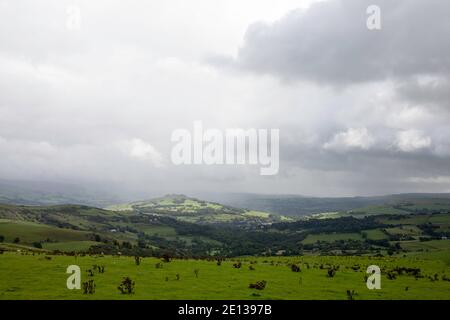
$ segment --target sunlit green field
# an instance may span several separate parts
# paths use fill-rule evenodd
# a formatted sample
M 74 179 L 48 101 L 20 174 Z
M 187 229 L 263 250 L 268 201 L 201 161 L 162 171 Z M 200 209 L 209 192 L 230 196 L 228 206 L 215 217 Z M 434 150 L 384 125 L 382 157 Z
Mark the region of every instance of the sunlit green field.
M 13 242 L 13 239 L 19 234 L 21 242 L 30 243 L 34 241 L 40 241 L 47 238 L 57 239 L 61 241 L 79 241 L 88 240 L 88 233 L 81 231 L 65 229 L 55 227 L 31 222 L 5 219 L 0 219 L 0 234 L 4 236 L 6 241 Z
M 388 239 L 388 238 L 387 234 L 386 234 L 379 229 L 370 229 L 372 230 L 367 230 L 363 231 L 363 234 L 365 234 L 367 238 L 373 240 L 377 240 Z
M 51 255 L 14 252 L 4 252 L 0 257 L 0 299 L 347 299 L 346 290 L 356 290 L 355 299 L 450 299 L 450 282 L 443 279 L 450 278 L 450 267 L 440 260 L 428 260 L 415 257 L 398 258 L 352 257 L 323 257 L 315 256 L 293 257 L 268 257 L 232 259 L 224 260 L 219 267 L 216 260 L 185 260 L 175 259 L 168 263 L 156 258 L 143 258 L 139 266 L 132 257 L 104 256 L 73 256 Z M 83 282 L 93 279 L 97 288 L 93 295 L 83 294 L 81 290 L 70 290 L 66 288 L 66 267 L 73 264 L 81 266 Z M 374 264 L 380 266 L 382 271 L 381 290 L 368 290 L 364 279 L 366 268 Z M 393 280 L 389 280 L 385 274 L 396 267 L 420 268 L 422 278 L 404 274 L 399 275 Z M 135 283 L 135 293 L 130 295 L 120 293 L 117 288 L 124 277 L 130 277 Z M 88 276 L 87 270 L 92 268 L 93 264 L 105 266 L 105 272 Z M 268 281 L 264 290 L 249 289 L 249 284 L 262 280 Z M 340 268 L 333 277 L 327 277 L 327 270 L 332 265 Z M 294 263 L 300 267 L 301 272 L 293 272 L 290 266 Z M 238 260 L 242 262 L 241 268 L 232 267 Z M 161 262 L 161 269 L 155 266 Z
M 302 242 L 302 243 L 306 244 L 310 244 L 315 243 L 319 241 L 331 242 L 341 240 L 362 240 L 362 236 L 360 234 L 356 233 L 331 233 L 329 234 L 311 234 L 306 237 Z

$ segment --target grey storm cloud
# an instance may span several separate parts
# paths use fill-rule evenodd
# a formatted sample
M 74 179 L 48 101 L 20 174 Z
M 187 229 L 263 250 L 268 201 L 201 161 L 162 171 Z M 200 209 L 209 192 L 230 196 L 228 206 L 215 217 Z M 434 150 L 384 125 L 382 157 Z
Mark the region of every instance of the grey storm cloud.
M 439 78 L 424 79 L 426 80 L 413 79 L 400 83 L 396 91 L 399 98 L 411 102 L 409 103 L 426 105 L 428 107 L 440 109 L 439 111 L 446 110 L 450 112 L 450 77 L 437 77 Z
M 368 99 L 358 106 L 354 101 L 347 106 L 339 107 L 341 114 L 362 113 L 359 124 L 348 119 L 339 124 L 339 112 L 330 112 L 330 117 L 334 117 L 331 127 L 317 126 L 315 133 L 318 137 L 312 145 L 306 146 L 299 141 L 284 147 L 285 159 L 300 166 L 325 170 L 364 171 L 364 167 L 379 169 L 380 163 L 388 163 L 393 171 L 403 175 L 425 174 L 425 168 L 430 167 L 428 175 L 449 174 L 448 157 L 449 153 L 448 132 L 448 115 L 444 113 L 448 106 L 450 87 L 450 25 L 448 21 L 450 2 L 440 1 L 400 0 L 396 1 L 336 0 L 315 3 L 307 9 L 292 11 L 273 23 L 257 22 L 249 26 L 235 58 L 227 56 L 213 56 L 209 61 L 214 65 L 261 75 L 270 75 L 290 84 L 297 81 L 337 87 L 365 85 L 353 90 L 373 97 L 379 94 L 380 88 L 369 88 L 371 83 L 382 83 L 391 97 L 384 101 Z M 377 5 L 381 11 L 381 30 L 369 30 L 365 24 L 369 15 L 365 10 L 372 5 Z M 329 118 L 324 118 L 324 122 L 329 124 Z M 383 171 L 389 170 L 384 166 Z
M 215 63 L 230 64 L 236 68 L 262 74 L 270 74 L 285 80 L 306 80 L 335 85 L 341 85 L 371 81 L 378 81 L 393 78 L 407 78 L 420 75 L 448 76 L 450 72 L 450 27 L 448 16 L 450 9 L 450 2 L 439 0 L 376 0 L 336 0 L 316 3 L 306 10 L 295 10 L 273 23 L 258 22 L 251 25 L 246 32 L 243 44 L 234 60 L 216 57 Z M 369 15 L 365 12 L 369 5 L 378 5 L 381 10 L 381 30 L 369 30 L 365 24 Z
M 423 191 L 450 191 L 450 44 L 449 1 L 427 0 L 342 0 L 314 1 L 210 0 L 126 1 L 119 0 L 103 1 L 0 0 L 0 179 L 50 180 L 109 186 L 118 185 L 118 189 L 138 190 L 141 194 L 203 191 L 208 190 L 325 195 L 355 195 Z M 180 128 L 191 130 L 196 120 L 201 120 L 206 128 L 280 128 L 280 173 L 273 177 L 261 177 L 256 166 L 175 166 L 170 162 L 171 132 Z M 368 5 L 378 5 L 381 11 L 382 30 L 369 31 L 366 27 Z M 67 6 L 79 6 L 81 13 L 81 30 L 70 30 L 66 27 Z

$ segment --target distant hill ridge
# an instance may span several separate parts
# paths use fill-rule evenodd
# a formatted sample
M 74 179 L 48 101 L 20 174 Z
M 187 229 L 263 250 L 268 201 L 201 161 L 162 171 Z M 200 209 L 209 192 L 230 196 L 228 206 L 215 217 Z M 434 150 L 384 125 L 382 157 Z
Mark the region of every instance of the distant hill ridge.
M 276 222 L 281 221 L 286 218 L 276 214 L 271 214 L 262 211 L 243 209 L 225 205 L 215 202 L 201 200 L 197 198 L 187 196 L 183 194 L 168 194 L 168 195 L 147 200 L 115 205 L 107 207 L 108 210 L 119 211 L 132 211 L 147 214 L 158 215 L 172 217 L 181 221 L 195 223 L 207 224 L 212 223 L 225 223 L 230 222 L 241 223 L 266 222 Z
M 360 196 L 356 197 L 310 197 L 299 195 L 273 195 L 238 193 L 204 193 L 202 198 L 212 201 L 216 201 L 228 205 L 253 210 L 257 210 L 294 217 L 304 216 L 318 213 L 331 212 L 345 212 L 369 206 L 384 205 L 396 205 L 409 202 L 416 203 L 426 201 L 442 202 L 446 204 L 450 201 L 450 193 L 412 193 L 365 197 Z

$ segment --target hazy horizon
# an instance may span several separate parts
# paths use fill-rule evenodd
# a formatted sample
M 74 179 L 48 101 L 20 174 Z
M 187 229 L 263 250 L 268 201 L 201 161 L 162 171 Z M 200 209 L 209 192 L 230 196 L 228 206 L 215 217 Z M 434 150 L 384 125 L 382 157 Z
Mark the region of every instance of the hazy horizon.
M 281 193 L 274 192 L 270 193 L 240 192 L 227 192 L 201 191 L 197 192 L 188 190 L 177 192 L 162 192 L 146 193 L 145 190 L 139 190 L 131 191 L 119 188 L 103 188 L 98 185 L 94 186 L 90 185 L 86 186 L 68 182 L 64 183 L 47 181 L 13 180 L 8 180 L 0 179 L 0 196 L 5 195 L 4 191 L 5 186 L 13 194 L 18 190 L 41 194 L 47 196 L 58 195 L 62 197 L 81 197 L 89 195 L 94 199 L 98 198 L 106 197 L 106 201 L 111 204 L 118 204 L 128 202 L 147 200 L 162 197 L 176 195 L 183 195 L 187 197 L 219 202 L 231 196 L 234 197 L 292 197 L 315 198 L 370 198 L 385 197 L 401 195 L 443 195 L 448 196 L 450 193 L 422 192 L 416 192 L 412 193 L 404 192 L 388 194 L 359 194 L 340 196 L 326 196 L 328 195 L 316 196 L 307 194 Z M 71 204 L 69 201 L 65 204 Z

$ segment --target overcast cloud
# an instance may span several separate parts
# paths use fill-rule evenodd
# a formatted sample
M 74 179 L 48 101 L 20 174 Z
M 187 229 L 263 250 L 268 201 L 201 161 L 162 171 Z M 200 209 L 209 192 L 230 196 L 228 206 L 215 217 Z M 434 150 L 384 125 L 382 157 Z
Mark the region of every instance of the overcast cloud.
M 284 193 L 327 196 L 383 194 L 405 192 L 450 192 L 450 2 L 442 0 L 357 0 L 299 1 L 239 0 L 98 1 L 0 0 L 0 179 L 18 179 L 72 182 L 82 184 L 119 185 L 125 193 L 135 190 L 152 195 L 170 192 L 195 193 L 204 191 Z M 205 128 L 280 128 L 280 173 L 275 176 L 259 176 L 259 166 L 173 166 L 170 160 L 172 130 L 180 128 L 192 130 L 194 120 L 201 120 Z M 382 30 L 371 31 L 366 28 L 366 7 L 372 4 L 380 5 Z M 68 10 L 73 5 L 81 11 L 80 30 L 67 28 Z

